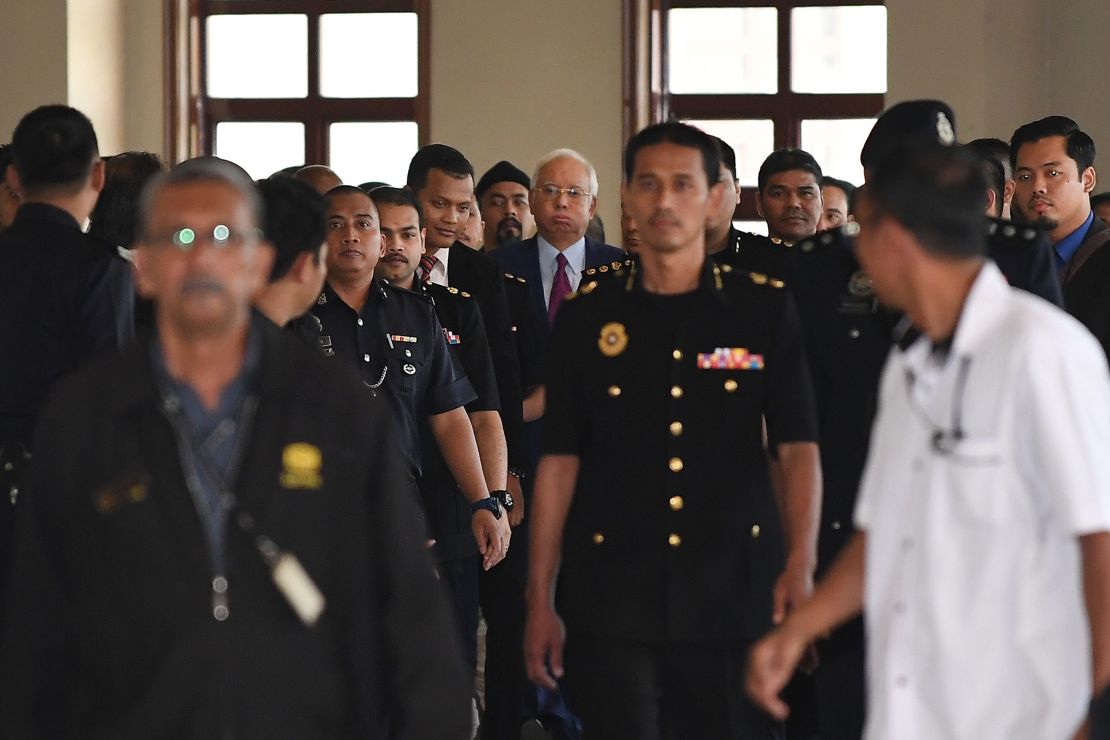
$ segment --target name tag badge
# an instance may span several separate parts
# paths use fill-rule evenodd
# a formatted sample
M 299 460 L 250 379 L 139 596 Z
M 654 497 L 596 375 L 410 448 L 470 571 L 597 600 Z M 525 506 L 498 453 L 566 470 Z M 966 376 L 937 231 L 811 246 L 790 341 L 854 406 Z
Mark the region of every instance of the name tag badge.
M 326 603 L 324 597 L 310 576 L 295 556 L 289 553 L 281 553 L 272 569 L 272 580 L 298 617 L 306 626 L 311 627 L 315 625 L 323 611 Z
M 704 370 L 764 370 L 764 357 L 760 354 L 750 354 L 746 348 L 734 348 L 718 347 L 711 353 L 699 353 L 697 357 L 697 368 Z

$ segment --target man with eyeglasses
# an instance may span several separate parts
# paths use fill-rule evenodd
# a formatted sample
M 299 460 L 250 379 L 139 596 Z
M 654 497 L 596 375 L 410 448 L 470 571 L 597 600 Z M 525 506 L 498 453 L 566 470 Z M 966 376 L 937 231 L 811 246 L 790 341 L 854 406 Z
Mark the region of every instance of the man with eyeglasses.
M 467 728 L 467 678 L 451 639 L 449 616 L 424 548 L 416 502 L 409 497 L 395 450 L 388 407 L 363 392 L 350 374 L 251 310 L 251 299 L 266 282 L 274 256 L 260 233 L 262 204 L 251 180 L 231 163 L 205 157 L 183 163 L 150 183 L 142 200 L 137 257 L 141 293 L 156 302 L 155 330 L 123 354 L 89 367 L 61 385 L 38 426 L 28 494 L 21 505 L 9 620 L 1 649 L 0 735 L 8 737 L 285 737 L 328 739 L 391 736 L 410 738 L 462 737 Z
M 898 344 L 883 369 L 878 415 L 854 518 L 858 528 L 809 601 L 751 651 L 747 690 L 767 711 L 782 718 L 789 709 L 777 695 L 811 641 L 864 610 L 867 621 L 868 713 L 865 738 L 928 738 L 1025 739 L 1086 737 L 1082 726 L 1091 696 L 1110 682 L 1110 467 L 1104 453 L 1110 443 L 1110 384 L 1105 356 L 1087 329 L 1056 307 L 1010 285 L 988 254 L 981 213 L 986 182 L 978 162 L 967 151 L 936 145 L 895 152 L 874 164 L 858 200 L 856 251 L 880 301 L 903 312 L 920 334 Z
M 356 372 L 371 395 L 382 395 L 391 402 L 398 433 L 397 441 L 414 499 L 419 500 L 418 481 L 422 473 L 420 417 L 425 417 L 452 475 L 472 507 L 471 527 L 487 570 L 505 558 L 511 536 L 507 519 L 498 500 L 490 496 L 474 432 L 464 407 L 476 397 L 472 386 L 449 352 L 447 341 L 430 299 L 375 278 L 374 271 L 383 253 L 378 209 L 370 196 L 355 186 L 340 185 L 327 193 L 327 281 L 312 310 L 322 325 L 320 341 L 324 350 Z

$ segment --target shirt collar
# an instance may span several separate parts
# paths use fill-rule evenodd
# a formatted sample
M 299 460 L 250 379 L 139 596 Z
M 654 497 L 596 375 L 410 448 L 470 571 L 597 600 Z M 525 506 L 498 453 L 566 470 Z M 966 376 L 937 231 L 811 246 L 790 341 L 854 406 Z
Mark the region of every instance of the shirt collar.
M 441 265 L 445 275 L 447 274 L 449 261 L 451 250 L 454 246 L 454 244 L 450 247 L 437 250 L 433 256 L 439 261 L 439 265 Z
M 561 252 L 566 259 L 568 264 L 575 272 L 580 274 L 585 269 L 585 238 L 584 236 Z M 554 265 L 560 251 L 541 236 L 537 235 L 537 242 L 540 252 L 541 261 L 545 264 Z
M 1094 212 L 1092 211 L 1082 225 L 1054 245 L 1054 249 L 1059 258 L 1066 263 L 1071 260 L 1082 244 L 1094 220 Z

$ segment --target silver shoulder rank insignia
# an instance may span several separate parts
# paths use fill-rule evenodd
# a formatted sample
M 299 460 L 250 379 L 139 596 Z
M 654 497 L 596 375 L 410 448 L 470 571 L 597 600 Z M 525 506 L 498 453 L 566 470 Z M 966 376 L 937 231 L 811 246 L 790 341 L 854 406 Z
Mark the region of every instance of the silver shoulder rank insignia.
M 946 114 L 942 111 L 937 113 L 936 129 L 939 142 L 946 146 L 950 146 L 954 144 L 956 139 L 952 125 Z
M 327 305 L 327 298 L 325 293 L 321 293 L 317 301 L 317 305 Z
M 849 280 L 848 289 L 851 294 L 857 297 L 865 298 L 873 296 L 873 286 L 872 281 L 867 274 L 862 271 L 856 271 Z
M 623 324 L 616 322 L 611 322 L 602 326 L 598 341 L 598 345 L 602 354 L 608 357 L 614 357 L 620 354 L 626 349 L 629 339 L 625 328 Z
M 321 451 L 317 446 L 302 442 L 295 442 L 284 447 L 282 454 L 283 470 L 280 477 L 280 483 L 285 488 L 308 489 L 317 489 L 321 487 L 322 481 L 320 474 L 322 459 Z

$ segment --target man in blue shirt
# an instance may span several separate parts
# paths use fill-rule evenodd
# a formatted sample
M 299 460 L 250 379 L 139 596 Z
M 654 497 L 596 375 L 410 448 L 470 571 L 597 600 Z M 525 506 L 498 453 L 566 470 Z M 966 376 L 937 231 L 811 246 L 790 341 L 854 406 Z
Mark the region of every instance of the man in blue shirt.
M 1052 241 L 1055 262 L 1063 291 L 1066 310 L 1080 320 L 1098 339 L 1105 350 L 1110 346 L 1110 296 L 1104 288 L 1110 275 L 1110 250 L 1102 249 L 1110 239 L 1110 227 L 1095 217 L 1090 204 L 1090 195 L 1097 183 L 1094 142 L 1072 119 L 1062 116 L 1050 116 L 1018 127 L 1011 138 L 1011 155 L 1016 181 L 1015 202 L 1028 221 L 1044 229 Z

